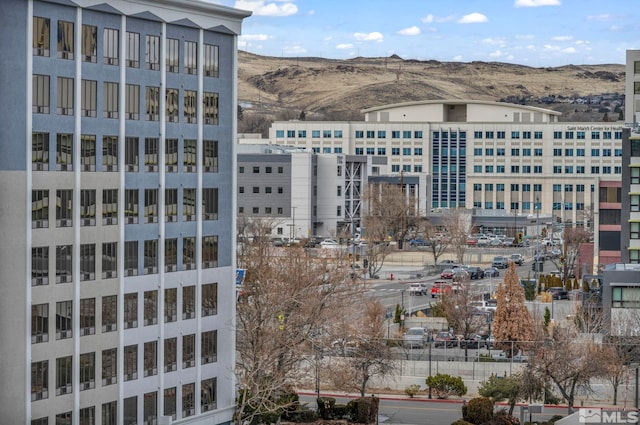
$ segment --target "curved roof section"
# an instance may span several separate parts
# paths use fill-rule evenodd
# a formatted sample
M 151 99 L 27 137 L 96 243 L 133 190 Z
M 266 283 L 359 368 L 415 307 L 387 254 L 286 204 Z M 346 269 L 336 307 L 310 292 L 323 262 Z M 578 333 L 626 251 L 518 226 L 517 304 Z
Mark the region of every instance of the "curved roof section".
M 557 122 L 561 113 L 553 110 L 509 103 L 477 100 L 426 100 L 393 104 L 370 108 L 362 110 L 365 115 L 365 121 L 380 122 L 481 122 L 539 123 Z

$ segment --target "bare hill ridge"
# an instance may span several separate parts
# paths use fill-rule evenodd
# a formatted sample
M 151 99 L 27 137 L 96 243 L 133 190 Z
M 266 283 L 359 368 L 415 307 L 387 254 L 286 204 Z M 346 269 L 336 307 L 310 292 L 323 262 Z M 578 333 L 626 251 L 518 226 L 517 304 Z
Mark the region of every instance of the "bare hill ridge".
M 592 96 L 608 93 L 624 94 L 625 66 L 621 64 L 577 65 L 538 68 L 497 62 L 452 62 L 405 60 L 397 56 L 381 58 L 357 58 L 345 60 L 337 60 L 311 57 L 295 58 L 261 56 L 239 51 L 239 100 L 246 112 L 261 115 L 270 120 L 297 118 L 303 110 L 307 119 L 320 120 L 361 120 L 361 109 L 388 104 L 420 100 L 461 99 L 497 101 L 507 99 L 538 105 L 541 98 L 555 97 L 559 102 L 544 106 L 565 112 L 564 120 L 573 120 L 568 112 L 579 112 L 577 108 L 567 106 L 566 98 Z M 598 120 L 602 118 L 601 112 L 590 119 L 579 117 L 576 121 Z

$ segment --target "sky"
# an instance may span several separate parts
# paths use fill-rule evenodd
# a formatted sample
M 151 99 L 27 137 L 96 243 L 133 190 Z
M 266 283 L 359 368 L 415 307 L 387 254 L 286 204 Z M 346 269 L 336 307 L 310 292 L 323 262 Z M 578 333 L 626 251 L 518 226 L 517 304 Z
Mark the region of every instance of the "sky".
M 347 59 L 357 57 L 387 57 L 395 54 L 405 59 L 469 62 L 474 61 L 496 61 L 537 67 L 588 64 L 625 64 L 626 49 L 640 49 L 640 8 L 637 0 L 343 0 L 206 0 L 210 2 L 250 11 L 253 15 L 243 20 L 239 49 L 264 56 L 289 57 L 320 57 L 332 59 Z

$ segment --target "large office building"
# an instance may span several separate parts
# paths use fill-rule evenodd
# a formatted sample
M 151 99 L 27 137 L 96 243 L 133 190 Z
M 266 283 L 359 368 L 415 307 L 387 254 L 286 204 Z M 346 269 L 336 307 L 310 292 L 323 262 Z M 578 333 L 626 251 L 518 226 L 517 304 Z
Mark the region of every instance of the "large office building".
M 0 316 L 1 320 L 0 379 L 5 386 L 0 396 L 2 424 L 230 424 L 235 404 L 235 328 L 235 149 L 237 86 L 237 37 L 247 12 L 198 0 L 3 0 L 0 4 L 0 33 L 4 54 L 0 64 L 0 90 L 7 102 L 0 132 L 0 229 L 4 242 L 0 248 Z

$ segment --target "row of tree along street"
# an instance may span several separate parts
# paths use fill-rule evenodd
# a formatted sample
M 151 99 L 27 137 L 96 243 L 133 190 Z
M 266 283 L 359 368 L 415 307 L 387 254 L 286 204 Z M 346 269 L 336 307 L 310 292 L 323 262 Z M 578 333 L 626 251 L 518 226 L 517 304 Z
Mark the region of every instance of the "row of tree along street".
M 371 297 L 362 281 L 352 277 L 352 261 L 346 252 L 335 250 L 330 257 L 315 255 L 301 245 L 274 249 L 268 238 L 276 223 L 260 220 L 245 220 L 241 234 L 254 236 L 239 244 L 238 267 L 245 270 L 244 282 L 237 304 L 237 424 L 271 423 L 294 403 L 290 392 L 301 382 L 315 381 L 316 390 L 329 387 L 365 395 L 373 378 L 393 376 L 398 372 L 393 340 L 402 338 L 402 333 L 386 339 L 385 310 L 375 298 Z M 514 396 L 517 401 L 526 398 L 541 400 L 553 393 L 572 407 L 578 392 L 587 392 L 593 379 L 608 379 L 616 390 L 628 372 L 628 363 L 635 359 L 635 340 L 614 341 L 610 344 L 599 344 L 583 335 L 601 331 L 602 319 L 598 310 L 586 307 L 575 313 L 575 320 L 552 323 L 548 317 L 532 317 L 524 305 L 525 294 L 512 263 L 497 291 L 497 305 L 492 324 L 495 346 L 508 354 L 522 352 L 529 356 L 522 381 L 528 385 L 536 381 L 544 393 L 523 390 Z M 432 230 L 412 207 L 401 208 L 406 202 L 385 202 L 363 216 L 368 240 L 383 240 L 390 234 L 401 241 L 411 229 L 425 235 Z M 465 281 L 460 291 L 440 298 L 433 313 L 444 316 L 456 335 L 466 338 L 478 333 L 477 312 L 473 310 L 470 285 Z M 464 249 L 469 228 L 468 215 L 454 211 L 448 216 L 452 223 L 447 229 L 450 250 L 460 256 L 458 249 Z M 369 272 L 375 274 L 382 265 L 388 245 L 380 243 L 368 251 Z M 338 361 L 327 362 L 322 359 L 341 344 L 349 348 L 349 355 Z M 432 244 L 434 250 L 439 250 L 442 244 Z M 434 251 L 434 261 L 438 259 L 438 252 Z M 393 211 L 384 209 L 392 204 Z M 377 204 L 369 202 L 370 209 Z

